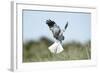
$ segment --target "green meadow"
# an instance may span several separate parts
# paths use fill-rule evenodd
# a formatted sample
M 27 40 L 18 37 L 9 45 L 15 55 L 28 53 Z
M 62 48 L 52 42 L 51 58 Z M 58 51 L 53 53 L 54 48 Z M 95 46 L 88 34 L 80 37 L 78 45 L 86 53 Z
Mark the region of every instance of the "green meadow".
M 64 49 L 64 51 L 58 54 L 54 54 L 49 51 L 48 47 L 53 44 L 53 41 L 45 37 L 41 37 L 43 38 L 39 38 L 41 39 L 37 41 L 33 40 L 31 40 L 23 42 L 23 62 L 40 62 L 55 61 L 60 61 L 75 60 L 86 60 L 91 59 L 91 41 L 89 40 L 84 43 L 81 43 L 77 41 L 72 41 L 65 43 L 62 45 Z

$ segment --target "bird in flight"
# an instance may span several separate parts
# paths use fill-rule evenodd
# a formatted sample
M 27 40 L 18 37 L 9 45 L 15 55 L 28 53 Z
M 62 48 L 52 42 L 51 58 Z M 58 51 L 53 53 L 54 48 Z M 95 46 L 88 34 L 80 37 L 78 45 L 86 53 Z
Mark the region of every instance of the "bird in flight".
M 53 36 L 56 40 L 60 41 L 61 44 L 64 39 L 63 31 L 64 33 L 65 31 L 66 30 L 68 26 L 68 21 L 66 24 L 64 28 L 65 29 L 62 29 L 53 21 L 49 19 L 50 20 L 46 20 L 46 24 L 48 25 L 53 34 Z

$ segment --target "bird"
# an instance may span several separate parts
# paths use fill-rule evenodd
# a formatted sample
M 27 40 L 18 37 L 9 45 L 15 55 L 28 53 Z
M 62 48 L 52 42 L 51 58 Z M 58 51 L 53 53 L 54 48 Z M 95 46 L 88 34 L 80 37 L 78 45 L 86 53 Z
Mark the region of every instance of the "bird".
M 62 29 L 52 20 L 48 19 L 47 21 L 46 19 L 46 23 L 51 31 L 52 31 L 53 35 L 53 36 L 56 40 L 60 41 L 61 44 L 62 42 L 65 38 L 63 34 L 67 28 L 68 26 L 68 20 L 67 23 L 65 25 L 64 29 Z

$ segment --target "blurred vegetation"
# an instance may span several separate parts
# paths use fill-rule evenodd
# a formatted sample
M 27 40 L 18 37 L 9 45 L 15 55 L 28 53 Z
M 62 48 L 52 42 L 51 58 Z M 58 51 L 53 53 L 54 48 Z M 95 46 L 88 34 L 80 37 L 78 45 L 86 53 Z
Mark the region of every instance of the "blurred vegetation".
M 64 51 L 58 54 L 54 54 L 49 51 L 48 47 L 53 44 L 53 43 L 54 42 L 49 39 L 45 37 L 41 37 L 39 41 L 30 40 L 30 41 L 23 42 L 23 62 L 37 62 L 52 61 L 56 61 L 71 60 L 82 60 L 91 59 L 91 42 L 90 40 L 84 43 L 80 43 L 80 42 L 73 41 L 66 43 L 63 44 Z

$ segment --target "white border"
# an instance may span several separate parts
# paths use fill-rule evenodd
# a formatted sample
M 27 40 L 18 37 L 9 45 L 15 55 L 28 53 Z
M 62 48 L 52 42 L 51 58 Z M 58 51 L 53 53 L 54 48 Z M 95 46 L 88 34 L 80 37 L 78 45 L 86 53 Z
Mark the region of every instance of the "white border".
M 13 58 L 12 61 L 12 69 L 13 71 L 17 70 L 18 71 L 31 70 L 38 69 L 36 70 L 40 69 L 38 70 L 47 69 L 62 68 L 70 67 L 74 67 L 87 66 L 96 65 L 96 45 L 95 47 L 96 42 L 94 37 L 93 36 L 95 35 L 95 31 L 93 30 L 95 30 L 96 18 L 96 8 L 92 7 L 83 7 L 67 6 L 51 5 L 42 5 L 38 4 L 26 3 L 18 3 L 14 2 L 13 5 L 14 6 L 13 11 L 13 18 L 14 18 L 13 22 L 14 20 L 13 25 L 14 23 L 13 28 L 13 32 L 14 30 L 13 35 L 14 35 L 13 38 L 13 43 L 14 41 L 12 52 L 13 57 L 11 58 Z M 92 25 L 91 29 L 92 33 L 91 34 L 92 38 L 91 42 L 92 40 L 91 47 L 92 47 L 91 52 L 91 60 L 80 60 L 74 61 L 76 60 L 72 61 L 65 61 L 49 62 L 39 62 L 33 63 L 35 62 L 31 63 L 22 63 L 22 9 L 38 10 L 42 10 L 57 11 L 65 11 L 78 12 L 82 12 L 91 13 L 91 27 Z

